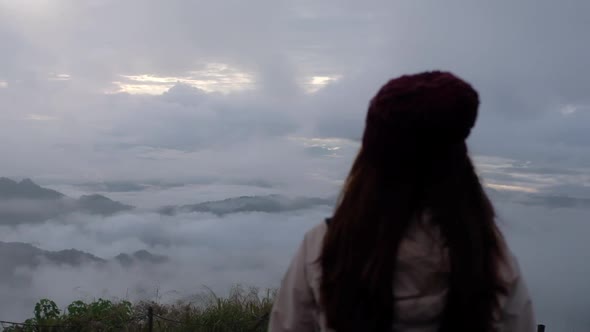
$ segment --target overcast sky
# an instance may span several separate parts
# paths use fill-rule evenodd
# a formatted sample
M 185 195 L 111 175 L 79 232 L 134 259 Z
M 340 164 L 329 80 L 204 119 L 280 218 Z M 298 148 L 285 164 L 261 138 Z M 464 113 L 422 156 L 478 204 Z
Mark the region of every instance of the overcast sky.
M 460 0 L 437 1 L 267 0 L 246 1 L 54 0 L 0 0 L 0 175 L 16 178 L 30 177 L 74 196 L 89 192 L 89 185 L 105 182 L 123 184 L 145 183 L 192 184 L 187 187 L 145 193 L 112 191 L 109 196 L 146 209 L 173 203 L 186 204 L 247 194 L 275 193 L 323 197 L 336 194 L 358 145 L 368 100 L 390 77 L 432 69 L 450 70 L 472 83 L 481 95 L 481 114 L 469 144 L 488 187 L 503 192 L 502 217 L 517 221 L 515 251 L 531 260 L 522 259 L 525 270 L 537 272 L 546 262 L 534 261 L 539 239 L 556 243 L 544 249 L 545 257 L 572 257 L 561 269 L 580 267 L 588 250 L 579 232 L 584 229 L 590 195 L 590 89 L 590 2 L 586 0 L 484 1 Z M 17 240 L 36 242 L 38 231 L 25 228 L 12 231 Z M 527 207 L 514 205 L 511 199 L 531 194 L 541 195 Z M 537 295 L 554 278 L 532 278 Z M 546 302 L 554 295 L 542 293 L 545 316 L 554 309 Z M 564 210 L 563 202 L 571 197 L 578 203 Z M 298 227 L 300 234 L 315 221 L 311 220 Z M 95 242 L 73 241 L 71 247 Z M 588 268 L 577 272 L 588 280 Z M 322 214 L 311 209 L 309 218 Z M 568 219 L 567 227 L 555 221 Z M 60 249 L 47 242 L 46 249 Z M 567 308 L 590 303 L 581 301 Z
M 248 142 L 274 142 L 291 137 L 358 139 L 368 100 L 388 78 L 401 74 L 433 69 L 451 70 L 473 83 L 482 96 L 481 118 L 472 138 L 472 149 L 478 154 L 533 162 L 535 166 L 582 169 L 590 166 L 590 135 L 585 131 L 590 115 L 590 45 L 587 41 L 589 3 L 584 0 L 496 2 L 464 1 L 325 1 L 132 1 L 0 0 L 0 39 L 3 51 L 0 66 L 0 85 L 2 174 L 8 176 L 32 176 L 40 180 L 70 181 L 74 179 L 102 181 L 132 176 L 145 179 L 190 175 L 163 171 L 169 168 L 194 168 L 193 153 L 205 151 L 235 160 Z M 147 154 L 157 166 L 145 168 Z M 192 175 L 211 170 L 191 169 Z

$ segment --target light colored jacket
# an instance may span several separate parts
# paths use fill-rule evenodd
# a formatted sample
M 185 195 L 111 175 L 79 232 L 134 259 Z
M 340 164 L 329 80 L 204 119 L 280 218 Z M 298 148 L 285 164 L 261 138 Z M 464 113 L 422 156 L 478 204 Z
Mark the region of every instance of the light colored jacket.
M 439 320 L 445 305 L 445 300 L 448 289 L 446 278 L 449 268 L 447 251 L 443 247 L 441 234 L 417 222 L 400 245 L 394 286 L 396 318 L 392 331 L 409 332 L 436 332 L 439 327 Z M 327 227 L 324 223 L 307 232 L 290 265 L 282 281 L 270 318 L 269 332 L 278 332 L 333 331 L 326 328 L 326 320 L 319 307 L 319 287 L 321 268 L 317 263 L 321 250 L 323 240 Z M 507 282 L 509 294 L 500 298 L 501 312 L 496 314 L 498 331 L 535 332 L 536 328 L 531 299 L 514 255 L 509 254 L 509 261 L 501 270 L 502 277 Z

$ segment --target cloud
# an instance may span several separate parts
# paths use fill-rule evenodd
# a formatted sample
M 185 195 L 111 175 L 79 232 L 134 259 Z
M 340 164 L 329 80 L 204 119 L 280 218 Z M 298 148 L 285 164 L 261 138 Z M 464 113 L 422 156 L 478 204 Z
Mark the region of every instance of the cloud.
M 134 212 L 105 218 L 85 215 L 79 215 L 35 225 L 1 226 L 0 241 L 5 240 L 30 242 L 46 250 L 77 248 L 101 257 L 112 257 L 120 253 L 145 249 L 172 258 L 169 262 L 157 265 L 141 265 L 129 268 L 112 265 L 98 267 L 90 263 L 72 267 L 48 264 L 14 269 L 10 277 L 29 281 L 15 288 L 4 282 L 0 288 L 3 298 L 20 294 L 10 305 L 1 301 L 2 312 L 15 319 L 24 317 L 34 301 L 41 297 L 52 297 L 62 305 L 77 298 L 90 299 L 100 296 L 136 299 L 155 298 L 157 293 L 162 295 L 161 301 L 172 301 L 201 292 L 206 285 L 221 293 L 226 292 L 231 284 L 238 283 L 267 287 L 276 286 L 304 232 L 331 214 L 331 208 L 327 206 L 280 213 L 240 212 L 221 217 L 208 213 L 186 213 L 173 216 L 162 216 L 154 213 Z M 585 328 L 585 316 L 581 310 L 589 304 L 586 297 L 578 295 L 586 292 L 586 276 L 589 272 L 583 253 L 586 241 L 584 230 L 589 211 L 570 208 L 555 210 L 539 206 L 518 205 L 508 202 L 498 202 L 502 227 L 521 264 L 532 293 L 539 320 L 557 331 L 573 328 Z M 564 242 L 557 239 L 569 239 Z
M 16 268 L 1 282 L 0 292 L 6 300 L 20 294 L 15 302 L 0 301 L 0 311 L 13 319 L 23 319 L 39 297 L 52 297 L 61 305 L 78 298 L 90 299 L 98 296 L 119 297 L 128 296 L 132 299 L 154 299 L 156 292 L 167 294 L 162 301 L 171 301 L 200 293 L 205 285 L 223 294 L 235 283 L 265 287 L 276 287 L 290 256 L 305 230 L 329 215 L 330 208 L 318 207 L 298 212 L 288 212 L 277 214 L 254 212 L 232 214 L 222 217 L 206 213 L 183 214 L 171 217 L 148 213 L 140 214 L 125 214 L 104 218 L 85 215 L 72 216 L 66 219 L 49 221 L 43 224 L 21 225 L 14 227 L 0 226 L 2 230 L 1 240 L 22 241 L 32 243 L 46 250 L 58 250 L 74 247 L 101 257 L 112 257 L 120 253 L 145 249 L 172 258 L 169 262 L 156 265 L 141 265 L 125 269 L 118 265 L 101 265 L 85 264 L 78 266 L 59 266 L 51 264 Z M 14 279 L 30 281 L 16 288 L 7 286 Z M 273 233 L 271 237 L 261 235 Z
M 587 244 L 586 233 L 588 226 L 589 209 L 568 208 L 554 209 L 541 206 L 533 206 L 529 207 L 508 202 L 504 202 L 498 205 L 500 211 L 502 227 L 512 249 L 517 256 L 531 292 L 538 321 L 557 331 L 583 331 L 590 322 L 582 309 L 590 305 L 589 298 L 585 295 L 590 293 L 586 280 L 590 272 L 585 255 Z
M 404 73 L 439 68 L 453 70 L 473 83 L 482 95 L 482 114 L 471 142 L 476 153 L 526 159 L 568 167 L 579 164 L 588 165 L 587 136 L 583 130 L 588 102 L 584 86 L 588 86 L 585 61 L 590 48 L 578 41 L 588 24 L 582 14 L 588 5 L 583 1 L 570 1 L 564 7 L 545 1 L 534 14 L 528 10 L 532 2 L 509 6 L 499 3 L 477 6 L 457 1 L 442 5 L 434 2 L 401 5 L 375 0 L 360 6 L 348 1 L 333 7 L 306 1 L 286 4 L 262 2 L 246 6 L 238 2 L 189 4 L 175 0 L 162 5 L 155 1 L 122 3 L 110 0 L 91 4 L 60 1 L 35 6 L 2 1 L 3 19 L 0 31 L 10 52 L 3 77 L 7 87 L 0 89 L 0 103 L 6 111 L 1 119 L 11 125 L 2 135 L 2 143 L 20 133 L 21 141 L 0 145 L 0 152 L 16 146 L 26 155 L 41 155 L 53 173 L 72 174 L 69 159 L 87 159 L 98 150 L 143 146 L 185 150 L 200 148 L 222 149 L 229 144 L 255 138 L 271 139 L 294 134 L 318 137 L 360 138 L 367 101 L 388 78 Z M 120 85 L 128 85 L 128 92 L 155 91 L 165 96 L 103 95 L 102 91 L 127 91 Z M 208 94 L 203 91 L 229 91 L 227 86 L 244 84 L 251 90 L 224 95 Z M 23 156 L 7 168 L 11 175 L 18 175 L 19 165 L 31 162 Z M 314 82 L 330 82 L 311 96 L 304 91 Z M 563 109 L 576 109 L 564 116 Z M 502 17 L 502 24 L 497 24 L 495 17 Z M 108 154 L 119 159 L 116 151 Z
M 218 92 L 229 93 L 233 91 L 245 90 L 252 87 L 253 83 L 253 79 L 249 73 L 239 71 L 224 64 L 209 63 L 201 70 L 189 72 L 190 76 L 180 77 L 162 77 L 151 75 L 121 75 L 123 81 L 114 83 L 119 88 L 111 93 L 150 94 L 163 94 L 178 84 L 182 84 L 194 87 L 206 92 Z
M 267 287 L 276 287 L 303 233 L 332 213 L 332 206 L 324 200 L 282 198 L 282 208 L 262 212 L 248 200 L 250 208 L 242 208 L 238 201 L 224 198 L 245 193 L 290 193 L 291 187 L 255 186 L 205 182 L 195 185 L 151 187 L 147 190 L 112 192 L 117 198 L 126 197 L 132 202 L 144 202 L 142 209 L 104 217 L 78 213 L 61 216 L 39 223 L 0 226 L 0 241 L 31 243 L 45 250 L 57 251 L 73 248 L 101 257 L 109 258 L 124 252 L 147 250 L 155 254 L 170 257 L 169 261 L 156 265 L 138 265 L 132 266 L 84 264 L 69 266 L 47 263 L 33 266 L 21 265 L 4 271 L 0 288 L 1 298 L 17 298 L 9 303 L 0 301 L 0 311 L 14 319 L 25 318 L 35 301 L 42 297 L 54 298 L 62 306 L 75 299 L 92 299 L 98 297 L 127 298 L 133 300 L 158 298 L 166 303 L 201 293 L 204 284 L 223 294 L 235 283 Z M 582 249 L 586 242 L 584 229 L 590 210 L 562 204 L 559 209 L 554 209 L 552 201 L 536 200 L 538 196 L 502 191 L 493 196 L 499 211 L 501 226 L 521 263 L 532 293 L 539 320 L 557 331 L 587 326 L 580 308 L 587 307 L 586 297 L 574 296 L 585 292 L 587 271 Z M 193 206 L 203 207 L 198 213 L 180 210 L 174 215 L 162 215 L 151 211 L 164 202 L 162 196 L 177 202 L 206 203 Z M 487 168 L 515 167 L 508 160 L 487 161 Z M 260 196 L 258 201 L 263 208 L 281 196 Z M 308 143 L 314 145 L 338 143 L 314 140 Z M 224 204 L 229 206 L 224 213 L 214 213 Z M 207 203 L 212 197 L 218 197 L 220 201 Z M 536 204 L 524 204 L 528 198 Z

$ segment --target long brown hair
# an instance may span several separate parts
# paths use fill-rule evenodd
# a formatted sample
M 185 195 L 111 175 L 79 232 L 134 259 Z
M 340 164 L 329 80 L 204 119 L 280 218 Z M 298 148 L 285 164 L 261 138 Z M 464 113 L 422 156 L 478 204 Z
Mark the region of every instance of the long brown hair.
M 474 123 L 479 102 L 476 92 L 466 83 L 448 73 L 435 72 L 403 77 L 391 81 L 383 87 L 372 101 L 368 115 L 363 144 L 346 181 L 338 204 L 325 236 L 319 262 L 322 269 L 320 288 L 320 305 L 326 317 L 328 326 L 338 332 L 355 331 L 390 331 L 395 320 L 393 282 L 399 245 L 411 223 L 427 210 L 433 225 L 440 228 L 448 249 L 450 264 L 449 289 L 439 331 L 491 331 L 498 294 L 505 292 L 505 287 L 499 273 L 500 265 L 505 256 L 502 237 L 495 223 L 495 211 L 480 182 L 468 153 L 465 139 Z M 463 109 L 469 109 L 468 113 L 456 115 Z

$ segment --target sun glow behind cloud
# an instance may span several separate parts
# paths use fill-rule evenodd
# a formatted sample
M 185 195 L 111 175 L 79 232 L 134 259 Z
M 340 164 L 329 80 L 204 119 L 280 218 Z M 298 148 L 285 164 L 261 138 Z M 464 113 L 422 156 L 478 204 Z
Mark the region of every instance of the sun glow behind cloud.
M 3 1 L 0 1 L 0 8 L 5 10 L 9 10 L 14 13 L 17 13 L 22 16 L 26 15 L 28 17 L 36 19 L 41 19 L 45 18 L 50 17 L 58 13 L 59 6 L 56 1 L 50 0 L 26 0 L 14 1 L 7 0 Z
M 28 114 L 25 118 L 25 120 L 34 121 L 50 121 L 55 120 L 55 117 L 50 116 L 46 115 L 38 114 Z
M 314 93 L 318 91 L 331 83 L 335 82 L 341 79 L 342 75 L 335 75 L 331 76 L 313 76 L 305 83 L 305 87 L 306 91 L 310 93 Z
M 486 183 L 486 187 L 501 191 L 519 192 L 528 193 L 537 193 L 540 191 L 536 188 L 531 187 L 516 185 L 499 184 L 495 183 Z
M 226 64 L 218 63 L 208 63 L 204 69 L 187 72 L 184 76 L 169 76 L 152 74 L 120 75 L 120 80 L 112 82 L 113 87 L 107 90 L 106 93 L 121 93 L 155 95 L 159 95 L 164 93 L 177 84 L 182 84 L 189 85 L 209 93 L 213 92 L 228 93 L 247 90 L 255 87 L 255 75 L 249 72 L 240 70 Z M 308 93 L 312 94 L 317 92 L 328 85 L 341 79 L 342 75 L 333 75 L 325 76 L 311 76 L 303 80 L 303 89 Z M 70 79 L 69 75 L 57 75 L 52 79 L 59 80 L 66 80 Z
M 567 104 L 563 106 L 559 109 L 560 113 L 565 116 L 570 116 L 574 114 L 578 113 L 581 111 L 586 111 L 590 110 L 590 105 L 586 104 Z
M 351 148 L 355 149 L 359 147 L 358 143 L 347 139 L 337 138 L 329 138 L 307 137 L 289 137 L 289 140 L 301 143 L 304 147 L 311 148 L 316 147 L 323 148 L 330 151 L 336 151 L 340 150 L 344 148 Z
M 242 71 L 225 64 L 211 63 L 206 65 L 204 69 L 189 72 L 184 76 L 161 76 L 148 74 L 132 75 L 121 75 L 122 80 L 113 82 L 115 87 L 114 91 L 107 91 L 111 93 L 147 94 L 156 95 L 164 93 L 177 84 L 184 84 L 189 85 L 207 92 L 217 92 L 226 93 L 245 90 L 251 87 L 254 81 L 253 77 L 250 73 Z
M 54 81 L 67 81 L 71 80 L 71 76 L 68 74 L 59 74 L 51 73 L 49 79 L 49 80 Z

